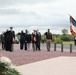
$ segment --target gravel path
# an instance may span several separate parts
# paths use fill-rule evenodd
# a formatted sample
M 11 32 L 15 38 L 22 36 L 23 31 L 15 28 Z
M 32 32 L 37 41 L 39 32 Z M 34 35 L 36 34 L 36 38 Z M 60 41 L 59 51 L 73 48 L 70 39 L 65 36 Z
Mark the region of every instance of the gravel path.
M 76 52 L 71 53 L 67 52 L 54 51 L 52 48 L 50 52 L 49 53 L 46 49 L 46 47 L 41 47 L 41 51 L 35 51 L 35 52 L 31 49 L 33 48 L 28 49 L 27 51 L 23 50 L 20 50 L 19 48 L 19 44 L 15 44 L 14 47 L 14 51 L 12 52 L 7 51 L 3 50 L 2 52 L 3 56 L 6 56 L 12 60 L 12 63 L 18 66 L 20 65 L 27 64 L 39 61 L 43 60 L 57 57 L 62 56 L 76 56 Z

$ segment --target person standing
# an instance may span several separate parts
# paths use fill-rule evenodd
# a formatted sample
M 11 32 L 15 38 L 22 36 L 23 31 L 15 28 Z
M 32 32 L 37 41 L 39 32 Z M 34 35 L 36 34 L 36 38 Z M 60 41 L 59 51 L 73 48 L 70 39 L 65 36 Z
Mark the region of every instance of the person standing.
M 41 34 L 37 28 L 36 35 L 36 40 L 37 38 L 36 44 L 36 51 L 38 48 L 39 52 L 41 50 L 40 47 L 41 35 Z
M 12 52 L 12 40 L 13 36 L 11 31 L 7 30 L 4 34 L 5 46 L 6 51 L 8 51 Z
M 22 31 L 21 30 L 20 37 L 20 49 L 23 50 L 25 43 L 25 33 Z
M 31 35 L 28 30 L 27 37 L 27 49 L 31 48 L 30 47 L 31 39 Z
M 37 41 L 36 36 L 36 30 L 32 30 L 34 31 L 32 34 L 32 45 L 33 51 L 36 51 L 36 39 Z
M 25 50 L 27 50 L 27 44 L 28 36 L 27 38 L 28 34 L 28 30 L 25 30 Z
M 12 52 L 13 50 L 14 44 L 13 46 L 15 37 L 15 31 L 13 31 L 13 27 L 10 27 L 10 30 L 12 38 L 11 50 Z
M 74 40 L 74 44 L 76 47 L 76 35 L 75 33 Z
M 43 34 L 46 35 L 46 41 L 47 47 L 47 51 L 50 51 L 51 44 L 52 38 L 52 32 L 51 34 L 50 29 L 48 29 L 48 31 Z
M 2 32 L 1 37 L 2 49 L 3 51 L 5 49 L 5 45 L 4 36 L 4 32 Z

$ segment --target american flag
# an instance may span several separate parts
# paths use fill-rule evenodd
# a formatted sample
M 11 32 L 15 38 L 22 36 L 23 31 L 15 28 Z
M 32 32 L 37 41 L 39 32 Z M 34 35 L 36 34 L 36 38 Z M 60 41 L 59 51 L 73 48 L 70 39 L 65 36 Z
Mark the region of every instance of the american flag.
M 70 31 L 73 37 L 76 33 L 76 23 L 75 19 L 71 16 L 70 17 Z

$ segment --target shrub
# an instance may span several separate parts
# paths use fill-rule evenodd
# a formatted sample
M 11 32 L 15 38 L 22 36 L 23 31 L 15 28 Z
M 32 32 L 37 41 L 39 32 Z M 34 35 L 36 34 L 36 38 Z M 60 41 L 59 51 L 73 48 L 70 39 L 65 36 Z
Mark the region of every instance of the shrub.
M 64 42 L 59 38 L 58 37 L 55 41 L 55 43 L 60 44 Z
M 64 41 L 73 41 L 75 39 L 70 35 L 64 35 L 66 36 L 62 35 L 61 35 L 60 39 Z

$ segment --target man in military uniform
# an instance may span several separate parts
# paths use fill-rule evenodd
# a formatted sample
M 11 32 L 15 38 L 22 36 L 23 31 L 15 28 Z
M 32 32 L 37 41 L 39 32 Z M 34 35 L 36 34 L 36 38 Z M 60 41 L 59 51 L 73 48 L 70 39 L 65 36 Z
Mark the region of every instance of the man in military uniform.
M 13 50 L 14 44 L 13 46 L 15 37 L 15 32 L 13 31 L 13 27 L 10 27 L 10 30 L 12 39 L 11 50 L 12 52 Z
M 4 34 L 5 47 L 6 51 L 11 51 L 12 53 L 13 49 L 13 39 L 15 38 L 15 34 L 13 30 L 12 32 L 12 28 L 11 26 L 9 31 L 8 29 Z

